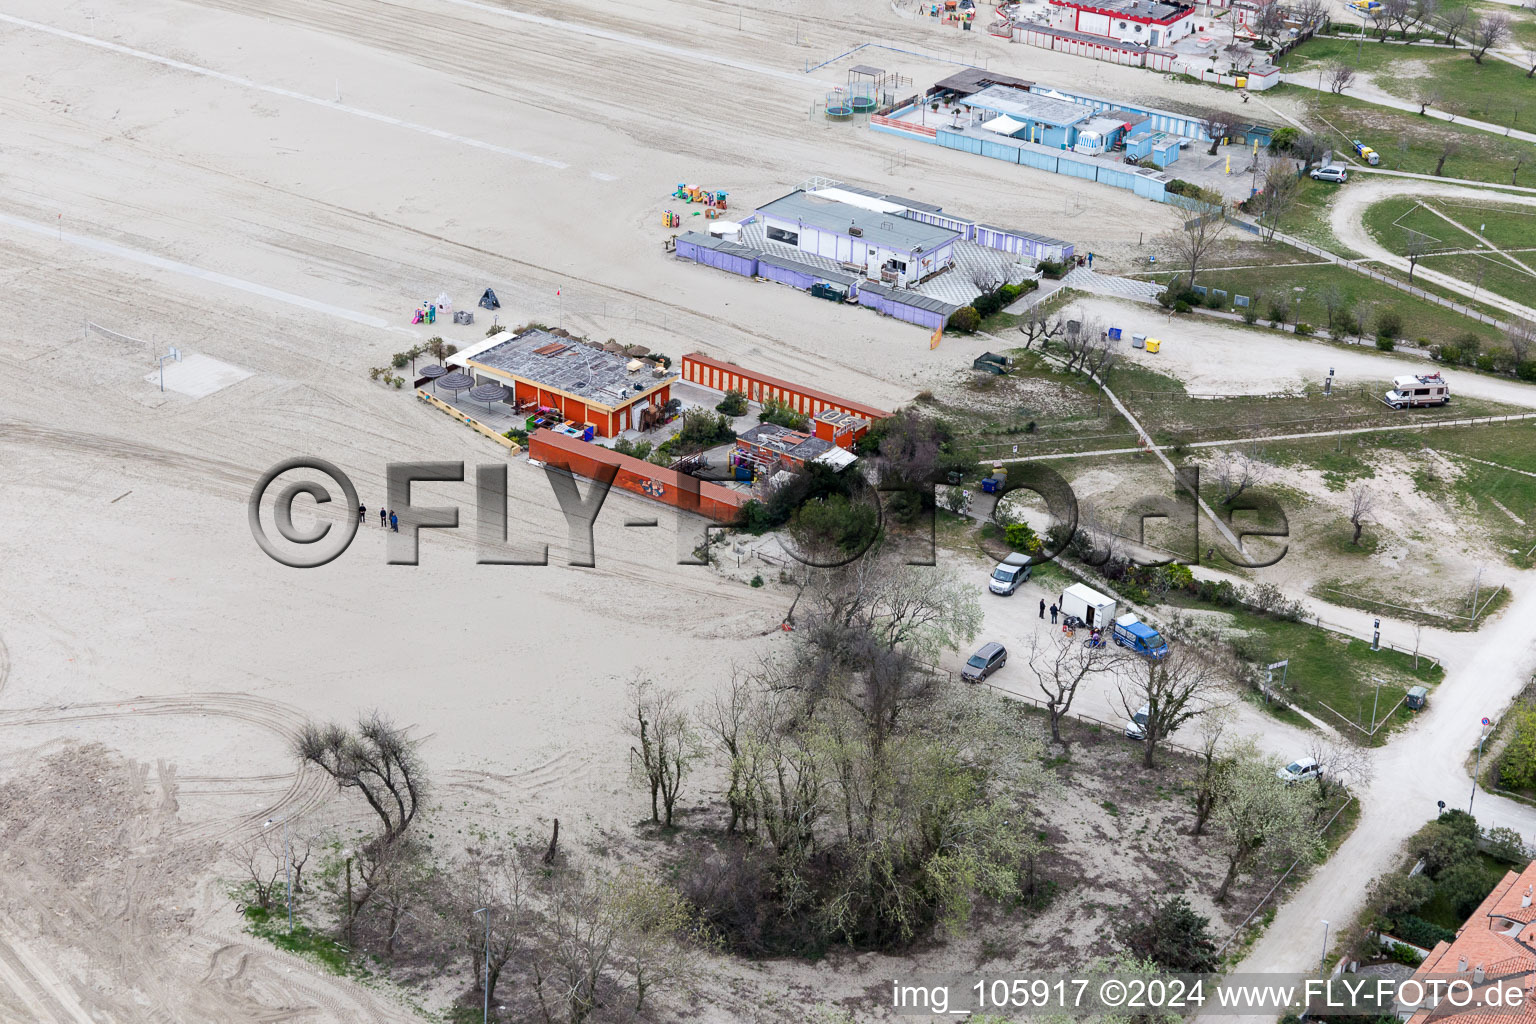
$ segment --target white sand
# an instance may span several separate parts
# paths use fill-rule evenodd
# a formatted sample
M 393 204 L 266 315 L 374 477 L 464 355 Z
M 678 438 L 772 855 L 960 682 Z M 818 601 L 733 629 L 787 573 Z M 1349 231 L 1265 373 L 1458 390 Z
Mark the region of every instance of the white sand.
M 1070 238 L 1111 259 L 1135 238 L 1173 225 L 1173 213 L 1125 193 L 810 119 L 807 112 L 849 61 L 807 77 L 796 70 L 872 36 L 919 49 L 961 45 L 870 0 L 834 12 L 800 1 L 730 11 L 659 0 L 582 6 L 422 0 L 388 8 L 361 0 L 106 0 L 81 7 L 11 0 L 0 13 L 0 106 L 8 131 L 0 156 L 0 270 L 13 316 L 0 355 L 10 381 L 0 421 L 7 486 L 0 490 L 3 694 L 9 778 L 58 740 L 98 741 L 147 768 L 126 792 L 175 794 L 170 839 L 210 855 L 159 893 L 189 901 L 174 927 L 139 912 L 60 925 L 28 899 L 119 900 L 114 876 L 34 857 L 27 885 L 0 888 L 0 961 L 17 996 L 6 1013 L 56 1021 L 245 1018 L 286 1008 L 295 1020 L 380 1020 L 400 1015 L 377 998 L 240 938 L 212 844 L 252 835 L 267 818 L 338 803 L 331 788 L 295 772 L 286 746 L 297 723 L 379 707 L 416 728 L 443 800 L 468 799 L 519 824 L 560 816 L 574 844 L 639 817 L 617 724 L 623 681 L 642 670 L 698 694 L 773 647 L 788 596 L 675 564 L 675 528 L 623 529 L 623 517 L 652 507 L 617 493 L 598 521 L 596 569 L 563 566 L 564 528 L 544 477 L 522 463 L 511 467 L 512 513 L 523 535 L 551 538 L 553 565 L 539 568 L 474 565 L 470 484 L 418 487 L 420 504 L 461 504 L 464 529 L 427 535 L 420 567 L 389 566 L 372 520 L 346 555 L 320 570 L 285 569 L 259 553 L 246 526 L 245 497 L 263 469 L 297 453 L 328 457 L 352 475 L 371 510 L 381 502 L 384 463 L 408 459 L 499 460 L 502 450 L 365 375 L 426 331 L 406 327 L 411 308 L 445 289 L 461 307 L 495 286 L 504 324 L 537 318 L 679 355 L 694 347 L 882 405 L 896 406 L 970 350 L 965 344 L 929 352 L 924 331 L 663 258 L 660 217 L 678 180 L 729 190 L 738 207 L 771 199 L 816 172 L 905 192 L 991 221 Z M 1218 96 L 1151 76 L 978 36 L 964 41 L 1002 72 L 1060 76 L 1113 95 Z M 214 373 L 173 400 L 145 378 L 166 344 L 252 376 Z M 874 52 L 869 60 L 910 73 L 918 90 L 954 66 Z M 70 815 L 79 794 L 39 793 L 35 814 Z M 484 334 L 477 325 L 434 329 L 460 346 Z M 83 332 L 88 319 L 145 343 Z M 167 387 L 197 364 L 167 367 Z

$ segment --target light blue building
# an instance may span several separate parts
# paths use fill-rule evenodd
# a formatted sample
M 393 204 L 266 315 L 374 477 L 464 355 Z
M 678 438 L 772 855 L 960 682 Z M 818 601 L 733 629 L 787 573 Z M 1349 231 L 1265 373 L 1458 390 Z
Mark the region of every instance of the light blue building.
M 1101 110 L 1071 99 L 1054 97 L 999 85 L 994 85 L 959 100 L 960 105 L 969 110 L 974 124 L 997 135 L 1051 148 L 1091 154 L 1100 154 L 1113 150 L 1131 130 L 1146 120 L 1145 114 L 1117 109 Z

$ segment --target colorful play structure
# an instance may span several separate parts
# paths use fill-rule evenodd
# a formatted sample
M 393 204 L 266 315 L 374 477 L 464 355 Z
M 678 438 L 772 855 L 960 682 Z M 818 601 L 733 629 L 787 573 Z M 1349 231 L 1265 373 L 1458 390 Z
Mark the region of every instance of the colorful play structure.
M 436 317 L 436 305 L 430 303 L 415 309 L 411 323 L 416 324 L 426 323 L 431 324 L 435 323 Z
M 681 222 L 680 216 L 676 212 L 669 210 L 665 210 L 663 216 L 663 226 L 670 228 L 680 226 Z
M 722 211 L 727 209 L 727 191 L 709 191 L 682 183 L 679 183 L 672 197 L 688 203 L 699 203 Z

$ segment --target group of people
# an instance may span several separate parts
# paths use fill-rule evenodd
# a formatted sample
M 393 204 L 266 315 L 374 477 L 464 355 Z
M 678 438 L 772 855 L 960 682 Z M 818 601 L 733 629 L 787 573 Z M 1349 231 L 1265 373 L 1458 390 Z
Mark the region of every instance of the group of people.
M 1087 643 L 1091 646 L 1103 646 L 1103 641 L 1100 628 L 1096 626 L 1091 628 L 1091 635 Z M 1076 625 L 1082 625 L 1083 623 L 1070 615 L 1062 628 L 1069 633 L 1074 630 Z M 1058 604 L 1052 603 L 1049 607 L 1049 611 L 1051 624 L 1057 624 L 1060 611 Z M 1041 620 L 1045 617 L 1047 610 L 1046 600 L 1042 598 L 1039 604 L 1039 613 Z
M 387 528 L 398 533 L 398 517 L 394 512 L 381 507 L 379 511 L 380 528 Z M 361 504 L 358 507 L 358 522 L 362 523 L 366 516 L 367 510 L 365 505 Z

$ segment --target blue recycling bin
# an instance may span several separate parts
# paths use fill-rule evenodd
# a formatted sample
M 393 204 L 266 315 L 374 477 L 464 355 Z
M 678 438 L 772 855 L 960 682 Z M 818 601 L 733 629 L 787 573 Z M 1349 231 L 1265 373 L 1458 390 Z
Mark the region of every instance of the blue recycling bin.
M 999 481 L 995 478 L 990 477 L 982 480 L 982 488 L 984 493 L 996 493 L 999 486 Z
M 1117 327 L 1111 327 L 1108 332 L 1109 336 L 1112 340 L 1121 340 L 1122 334 L 1121 329 Z

